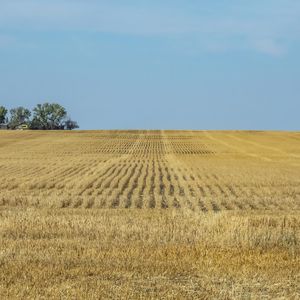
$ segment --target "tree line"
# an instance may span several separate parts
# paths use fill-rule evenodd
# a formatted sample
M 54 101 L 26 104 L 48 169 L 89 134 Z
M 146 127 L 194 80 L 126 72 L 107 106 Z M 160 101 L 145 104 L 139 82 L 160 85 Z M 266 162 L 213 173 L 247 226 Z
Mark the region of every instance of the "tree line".
M 42 104 L 38 104 L 32 111 L 22 106 L 14 108 L 9 110 L 3 106 L 0 106 L 0 125 L 5 128 L 14 130 L 20 128 L 26 128 L 34 130 L 70 130 L 74 129 L 79 128 L 78 124 L 69 117 L 65 108 L 59 104 L 55 103 L 46 103 Z

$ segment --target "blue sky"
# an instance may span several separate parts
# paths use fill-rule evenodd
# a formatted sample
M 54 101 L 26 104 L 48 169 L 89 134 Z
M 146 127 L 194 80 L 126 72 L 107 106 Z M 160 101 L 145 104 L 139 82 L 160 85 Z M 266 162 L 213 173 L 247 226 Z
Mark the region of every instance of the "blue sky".
M 263 129 L 300 130 L 300 0 L 294 0 L 150 0 L 84 0 L 1 0 L 0 5 L 0 104 L 10 107 L 22 105 L 31 108 L 36 104 L 45 101 L 62 103 L 79 123 L 82 129 L 123 129 L 138 128 L 161 129 Z

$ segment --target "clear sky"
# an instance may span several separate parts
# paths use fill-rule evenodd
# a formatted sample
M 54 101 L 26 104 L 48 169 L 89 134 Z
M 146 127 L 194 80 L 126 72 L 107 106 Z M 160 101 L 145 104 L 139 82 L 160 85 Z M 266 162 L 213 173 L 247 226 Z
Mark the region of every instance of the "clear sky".
M 41 102 L 58 102 L 66 106 L 72 117 L 79 122 L 82 129 L 128 129 L 132 128 L 167 129 L 267 129 L 300 130 L 300 0 L 97 0 L 0 0 L 0 104 L 10 107 L 23 105 L 30 108 Z

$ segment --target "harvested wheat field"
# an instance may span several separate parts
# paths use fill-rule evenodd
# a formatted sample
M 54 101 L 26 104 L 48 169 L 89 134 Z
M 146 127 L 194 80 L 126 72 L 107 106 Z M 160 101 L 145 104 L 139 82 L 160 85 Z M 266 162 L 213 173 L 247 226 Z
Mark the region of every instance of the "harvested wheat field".
M 38 131 L 0 131 L 0 299 L 238 299 L 300 299 L 300 132 L 227 131 L 108 131 L 42 132 Z

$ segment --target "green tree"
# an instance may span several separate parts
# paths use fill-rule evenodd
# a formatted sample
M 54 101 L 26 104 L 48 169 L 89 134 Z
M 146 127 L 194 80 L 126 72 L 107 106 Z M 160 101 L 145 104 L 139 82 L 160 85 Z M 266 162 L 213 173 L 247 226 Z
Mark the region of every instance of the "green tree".
M 42 104 L 38 104 L 33 110 L 34 113 L 33 118 L 31 125 L 33 129 L 47 130 L 60 129 L 64 129 L 64 124 L 67 114 L 67 112 L 65 108 L 60 105 L 56 103 L 46 103 Z
M 23 124 L 27 124 L 28 125 L 30 123 L 31 111 L 23 107 L 18 107 L 10 110 L 10 116 L 9 127 L 12 129 L 14 129 Z
M 6 122 L 6 116 L 8 111 L 5 107 L 1 106 L 0 107 L 0 124 L 2 124 Z
M 79 128 L 78 123 L 75 121 L 71 120 L 71 118 L 68 118 L 65 122 L 65 129 L 69 130 L 73 130 L 74 129 Z

